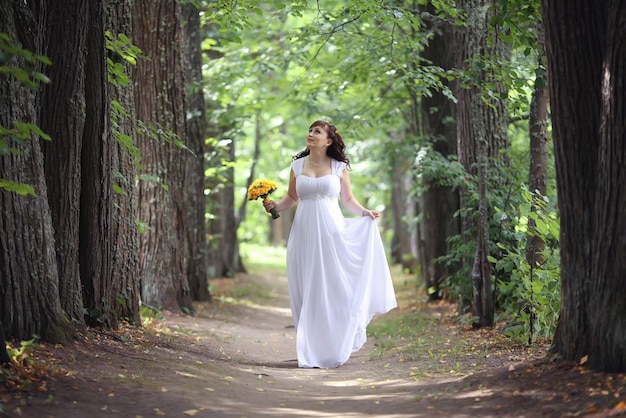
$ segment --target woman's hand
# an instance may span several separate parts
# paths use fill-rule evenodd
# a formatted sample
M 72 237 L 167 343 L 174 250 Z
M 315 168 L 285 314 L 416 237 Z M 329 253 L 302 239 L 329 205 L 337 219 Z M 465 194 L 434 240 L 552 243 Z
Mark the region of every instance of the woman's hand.
M 269 213 L 273 208 L 274 210 L 276 205 L 275 202 L 269 199 L 265 199 L 264 201 L 263 199 L 263 205 L 266 211 L 267 212 Z
M 373 210 L 363 209 L 362 214 L 362 216 L 367 216 L 371 218 L 371 219 L 375 219 L 381 216 L 380 212 Z

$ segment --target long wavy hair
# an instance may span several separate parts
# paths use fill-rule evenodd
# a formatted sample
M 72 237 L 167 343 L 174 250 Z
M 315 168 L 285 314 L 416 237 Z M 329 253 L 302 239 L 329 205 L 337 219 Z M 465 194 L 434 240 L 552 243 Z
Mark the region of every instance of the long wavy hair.
M 350 169 L 350 164 L 345 152 L 345 144 L 335 125 L 332 124 L 323 120 L 317 120 L 312 123 L 309 129 L 319 126 L 326 130 L 329 138 L 333 142 L 328 146 L 326 153 L 328 156 L 338 161 L 346 163 L 348 169 Z M 308 147 L 306 149 L 291 157 L 295 160 L 305 157 L 311 153 Z

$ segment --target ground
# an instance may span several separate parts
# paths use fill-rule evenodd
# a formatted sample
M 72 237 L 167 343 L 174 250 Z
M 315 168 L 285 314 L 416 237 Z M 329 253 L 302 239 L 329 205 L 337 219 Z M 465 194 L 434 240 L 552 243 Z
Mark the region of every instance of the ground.
M 115 332 L 90 329 L 80 340 L 65 346 L 40 345 L 30 356 L 36 363 L 19 371 L 29 378 L 19 384 L 0 386 L 0 413 L 13 417 L 180 417 L 394 417 L 605 417 L 625 414 L 626 378 L 623 374 L 606 374 L 589 371 L 583 366 L 559 363 L 547 357 L 547 347 L 537 344 L 528 347 L 508 340 L 497 327 L 492 330 L 471 330 L 455 312 L 454 306 L 444 303 L 415 302 L 416 297 L 405 293 L 414 286 L 398 282 L 399 308 L 384 316 L 375 318 L 367 344 L 343 366 L 335 369 L 301 369 L 297 367 L 294 336 L 286 293 L 286 279 L 278 274 L 258 276 L 249 274 L 213 282 L 213 303 L 198 303 L 196 316 L 163 312 L 141 327 L 126 326 Z M 399 323 L 416 318 L 410 325 L 418 328 L 419 338 L 409 341 L 400 335 L 378 338 L 377 324 L 388 317 Z

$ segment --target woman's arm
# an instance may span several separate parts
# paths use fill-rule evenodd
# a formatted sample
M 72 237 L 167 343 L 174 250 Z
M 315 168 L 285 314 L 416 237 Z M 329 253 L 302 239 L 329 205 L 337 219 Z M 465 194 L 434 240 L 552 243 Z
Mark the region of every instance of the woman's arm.
M 380 216 L 380 213 L 377 211 L 364 208 L 360 203 L 354 196 L 352 192 L 351 184 L 348 170 L 346 169 L 342 172 L 341 181 L 341 189 L 340 196 L 343 206 L 348 210 L 354 214 L 358 216 L 368 216 L 373 219 L 375 219 Z
M 272 200 L 263 201 L 264 208 L 269 213 L 273 208 L 280 212 L 287 210 L 291 208 L 298 202 L 298 198 L 296 190 L 295 179 L 295 175 L 292 168 L 290 172 L 290 177 L 288 189 L 287 193 L 280 201 L 276 202 Z

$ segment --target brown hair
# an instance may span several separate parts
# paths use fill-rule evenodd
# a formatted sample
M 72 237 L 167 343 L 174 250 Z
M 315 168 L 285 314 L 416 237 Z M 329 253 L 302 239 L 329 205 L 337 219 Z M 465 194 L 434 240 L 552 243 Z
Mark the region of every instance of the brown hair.
M 345 144 L 335 125 L 332 124 L 323 120 L 315 120 L 308 129 L 319 126 L 326 130 L 328 136 L 332 142 L 330 146 L 328 147 L 326 152 L 328 156 L 338 161 L 346 163 L 348 170 L 350 166 L 349 160 L 345 154 Z M 310 150 L 307 147 L 306 149 L 293 156 L 293 160 L 305 157 L 310 154 Z

